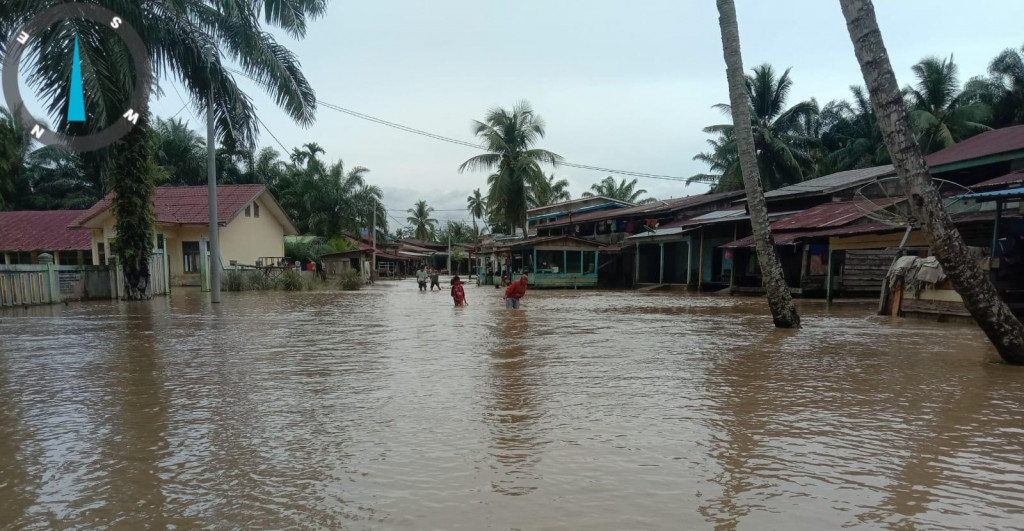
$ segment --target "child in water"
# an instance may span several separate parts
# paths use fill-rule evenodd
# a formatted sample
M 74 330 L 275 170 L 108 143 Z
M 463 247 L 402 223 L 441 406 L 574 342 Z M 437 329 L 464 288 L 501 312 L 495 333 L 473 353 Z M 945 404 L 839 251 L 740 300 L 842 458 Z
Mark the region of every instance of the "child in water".
M 451 295 L 454 301 L 455 306 L 458 307 L 466 306 L 467 304 L 463 286 L 459 276 L 454 276 L 451 281 L 452 285 L 451 290 Z

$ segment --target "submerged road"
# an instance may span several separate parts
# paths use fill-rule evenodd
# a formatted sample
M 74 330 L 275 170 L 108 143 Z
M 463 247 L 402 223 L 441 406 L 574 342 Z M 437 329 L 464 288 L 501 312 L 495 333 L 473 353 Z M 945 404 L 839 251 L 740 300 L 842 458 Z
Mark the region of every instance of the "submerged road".
M 0 528 L 151 527 L 410 529 L 645 529 L 1010 528 L 1024 525 L 1024 370 L 1000 364 L 981 332 L 973 327 L 872 316 L 872 305 L 801 304 L 802 331 L 774 331 L 763 300 L 671 294 L 529 291 L 520 311 L 505 310 L 497 289 L 466 286 L 470 307 L 455 309 L 447 293 L 420 294 L 412 281 L 384 283 L 356 293 L 226 293 L 213 309 L 197 292 L 184 292 L 146 304 L 93 303 L 0 312 Z

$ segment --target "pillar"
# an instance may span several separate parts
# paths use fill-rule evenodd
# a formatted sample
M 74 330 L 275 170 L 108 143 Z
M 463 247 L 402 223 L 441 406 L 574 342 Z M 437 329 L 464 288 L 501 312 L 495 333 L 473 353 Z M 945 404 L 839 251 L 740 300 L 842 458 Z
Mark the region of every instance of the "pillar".
M 692 284 L 692 258 L 693 254 L 692 249 L 692 236 L 688 236 L 686 241 L 687 247 L 687 265 L 686 282 L 688 286 Z
M 634 288 L 639 282 L 639 275 L 640 253 L 640 247 L 641 245 L 638 241 L 635 248 L 635 257 L 634 280 Z
M 659 275 L 659 284 L 664 284 L 664 243 L 659 243 L 660 252 Z

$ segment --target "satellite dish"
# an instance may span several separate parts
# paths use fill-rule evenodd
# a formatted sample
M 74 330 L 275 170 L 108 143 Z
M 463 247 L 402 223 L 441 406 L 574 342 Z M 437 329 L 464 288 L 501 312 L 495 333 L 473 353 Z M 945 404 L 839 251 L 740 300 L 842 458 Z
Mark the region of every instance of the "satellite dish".
M 920 226 L 910 206 L 902 179 L 898 177 L 890 177 L 869 183 L 857 189 L 854 194 L 855 205 L 864 212 L 868 218 L 896 227 L 904 227 L 909 231 Z M 932 178 L 932 182 L 943 199 L 944 206 L 954 221 L 980 211 L 981 204 L 972 200 L 964 199 L 962 195 L 971 193 L 970 189 L 950 181 Z

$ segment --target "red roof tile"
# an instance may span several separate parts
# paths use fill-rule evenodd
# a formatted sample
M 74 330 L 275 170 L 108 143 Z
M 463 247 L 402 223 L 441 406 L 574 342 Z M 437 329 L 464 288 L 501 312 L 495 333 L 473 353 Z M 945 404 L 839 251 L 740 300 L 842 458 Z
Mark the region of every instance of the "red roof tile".
M 80 210 L 57 210 L 53 211 L 20 211 L 0 212 L 0 251 L 40 251 L 91 250 L 91 234 L 87 231 L 69 229 L 68 225 L 86 211 Z
M 208 208 L 208 188 L 204 186 L 191 186 L 173 187 L 168 186 L 157 188 L 153 200 L 157 224 L 205 225 L 209 223 Z M 246 185 L 217 185 L 217 218 L 219 224 L 225 224 L 237 215 L 247 205 L 265 190 L 264 185 L 254 184 Z M 95 204 L 70 225 L 80 227 L 86 222 L 111 207 L 112 192 Z
M 926 161 L 929 167 L 934 167 L 946 164 L 955 163 L 1008 152 L 1024 150 L 1024 125 L 998 129 L 981 133 L 942 150 L 931 154 L 926 157 Z

